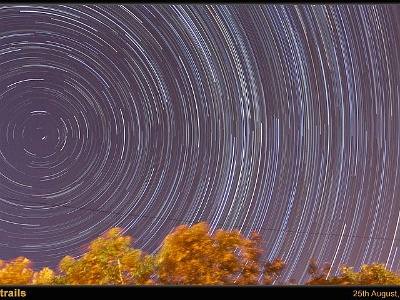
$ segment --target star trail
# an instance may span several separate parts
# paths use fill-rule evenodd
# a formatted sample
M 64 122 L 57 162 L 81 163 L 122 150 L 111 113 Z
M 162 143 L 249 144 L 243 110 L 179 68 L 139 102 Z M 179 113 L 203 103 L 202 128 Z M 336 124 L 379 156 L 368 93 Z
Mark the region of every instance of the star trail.
M 154 254 L 168 233 L 178 225 L 207 221 L 212 229 L 238 229 L 247 237 L 254 230 L 262 234 L 266 261 L 280 256 L 288 265 L 281 280 L 303 283 L 310 278 L 307 269 L 309 259 L 332 263 L 331 275 L 339 274 L 338 265 L 343 264 L 359 269 L 362 264 L 385 263 L 389 270 L 399 270 L 400 224 L 400 58 L 400 5 L 149 5 L 54 5 L 0 5 L 0 258 L 4 260 L 24 256 L 32 260 L 36 269 L 47 265 L 54 269 L 65 255 L 79 256 L 85 245 L 112 227 L 122 227 L 134 240 L 134 247 Z

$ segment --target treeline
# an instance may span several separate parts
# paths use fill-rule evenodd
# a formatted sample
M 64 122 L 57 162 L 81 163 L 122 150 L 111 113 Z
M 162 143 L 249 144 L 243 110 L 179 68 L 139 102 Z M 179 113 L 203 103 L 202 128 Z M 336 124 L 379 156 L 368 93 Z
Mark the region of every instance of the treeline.
M 290 285 L 297 284 L 295 280 L 285 282 L 279 281 L 286 264 L 278 257 L 271 261 L 262 261 L 261 237 L 259 233 L 253 232 L 249 238 L 245 238 L 238 230 L 230 231 L 218 230 L 211 234 L 208 223 L 202 222 L 192 226 L 182 225 L 177 227 L 166 237 L 157 253 L 153 255 L 147 254 L 138 249 L 132 248 L 132 238 L 124 235 L 121 228 L 112 228 L 103 235 L 93 240 L 80 258 L 74 258 L 68 255 L 60 261 L 56 271 L 46 267 L 39 271 L 35 271 L 31 268 L 32 263 L 28 258 L 20 257 L 7 262 L 0 260 L 0 285 L 7 285 L 273 285 Z M 309 261 L 308 271 L 310 278 L 305 285 L 400 285 L 400 275 L 392 271 L 386 269 L 384 264 L 374 263 L 370 265 L 362 265 L 360 272 L 355 272 L 352 267 L 341 266 L 341 274 L 337 276 L 328 276 L 331 267 L 328 263 L 320 268 L 314 259 Z

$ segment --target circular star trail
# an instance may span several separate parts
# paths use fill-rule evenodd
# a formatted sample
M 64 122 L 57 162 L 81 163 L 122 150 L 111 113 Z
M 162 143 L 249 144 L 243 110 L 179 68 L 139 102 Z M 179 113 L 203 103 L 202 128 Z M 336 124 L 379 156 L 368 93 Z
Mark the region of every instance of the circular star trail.
M 250 5 L 4 5 L 0 7 L 0 240 L 2 259 L 24 256 L 32 260 L 36 267 L 48 266 L 54 269 L 63 256 L 82 254 L 82 247 L 111 227 L 121 227 L 135 240 L 134 247 L 154 254 L 168 233 L 178 225 L 207 221 L 213 229 L 239 229 L 246 237 L 254 230 L 263 235 L 266 260 L 280 256 L 287 265 L 282 281 L 294 279 L 301 284 L 308 280 L 307 266 L 310 259 L 333 264 L 331 275 L 338 274 L 338 264 L 358 267 L 375 262 L 385 263 L 390 270 L 399 270 L 400 179 L 397 174 L 400 161 L 400 61 L 400 9 L 394 5 Z

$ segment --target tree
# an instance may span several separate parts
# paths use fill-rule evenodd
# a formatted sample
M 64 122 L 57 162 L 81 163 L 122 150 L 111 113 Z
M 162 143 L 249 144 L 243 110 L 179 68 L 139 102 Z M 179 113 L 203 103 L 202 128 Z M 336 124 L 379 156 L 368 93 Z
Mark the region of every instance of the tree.
M 353 267 L 349 267 L 341 266 L 341 270 L 342 274 L 340 277 L 342 280 L 341 284 L 345 284 L 366 285 L 400 285 L 400 276 L 394 272 L 386 269 L 385 264 L 373 263 L 370 265 L 362 264 L 360 272 L 354 272 Z
M 85 284 L 108 285 L 145 284 L 151 283 L 150 276 L 152 274 L 154 266 L 152 257 L 143 253 L 141 250 L 131 248 L 132 239 L 128 236 L 122 236 L 122 229 L 116 227 L 109 230 L 104 234 L 90 243 L 88 250 L 80 259 L 75 259 L 70 256 L 66 256 L 60 261 L 59 266 L 60 275 L 56 277 L 55 282 L 59 284 L 76 284 L 87 285 Z
M 330 282 L 327 278 L 328 275 L 331 268 L 331 265 L 327 262 L 325 262 L 324 267 L 320 268 L 319 268 L 317 263 L 316 260 L 312 259 L 309 261 L 308 272 L 311 276 L 311 280 L 305 283 L 307 284 L 305 285 L 325 285 L 330 284 Z
M 34 272 L 30 267 L 31 265 L 31 261 L 24 257 L 20 256 L 10 261 L 11 262 L 0 261 L 0 283 L 3 285 L 8 285 L 17 284 L 26 285 L 31 284 L 32 279 Z
M 280 258 L 276 258 L 271 262 L 267 262 L 264 267 L 264 273 L 263 280 L 264 284 L 269 285 L 279 278 L 285 267 L 285 265 L 284 261 Z M 294 283 L 293 278 L 289 283 L 289 284 L 293 284 Z
M 327 277 L 330 269 L 330 265 L 326 263 L 325 267 L 319 270 L 315 260 L 311 260 L 309 266 L 309 272 L 312 278 L 305 285 L 400 285 L 400 276 L 394 272 L 386 269 L 384 264 L 374 263 L 370 265 L 362 264 L 360 272 L 354 272 L 353 267 L 349 267 L 344 265 L 339 266 L 341 273 L 340 275 Z
M 54 271 L 47 267 L 44 267 L 41 271 L 37 272 L 33 273 L 32 284 L 37 285 L 49 285 L 54 283 L 55 273 Z
M 176 285 L 252 285 L 259 284 L 259 278 L 268 273 L 263 271 L 260 264 L 262 251 L 259 247 L 260 241 L 260 236 L 254 232 L 249 240 L 243 237 L 238 230 L 226 231 L 220 229 L 211 235 L 207 222 L 201 222 L 190 227 L 187 225 L 182 225 L 177 227 L 165 238 L 161 247 L 156 256 L 156 281 L 161 284 Z

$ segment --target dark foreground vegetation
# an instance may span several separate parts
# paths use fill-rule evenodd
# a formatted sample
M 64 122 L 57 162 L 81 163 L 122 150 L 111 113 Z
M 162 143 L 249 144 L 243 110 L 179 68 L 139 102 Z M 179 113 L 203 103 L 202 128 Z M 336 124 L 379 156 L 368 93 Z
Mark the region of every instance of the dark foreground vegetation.
M 0 285 L 7 285 L 290 285 L 297 285 L 296 281 L 280 282 L 280 276 L 285 267 L 285 263 L 279 258 L 269 261 L 261 261 L 262 253 L 260 234 L 254 232 L 249 238 L 245 238 L 238 230 L 230 231 L 218 230 L 211 234 L 207 223 L 202 222 L 191 226 L 183 225 L 179 226 L 165 238 L 158 252 L 153 255 L 147 254 L 138 249 L 132 248 L 132 238 L 123 234 L 122 228 L 112 228 L 89 244 L 85 252 L 78 258 L 67 256 L 62 259 L 55 271 L 46 267 L 37 272 L 32 269 L 32 261 L 24 257 L 18 257 L 7 262 L 0 260 Z M 363 265 L 358 273 L 353 271 L 353 267 L 341 266 L 341 274 L 337 276 L 328 276 L 331 265 L 318 266 L 315 260 L 310 260 L 308 268 L 310 278 L 305 285 L 400 285 L 400 274 L 386 269 L 384 264 L 374 263 L 370 265 Z

